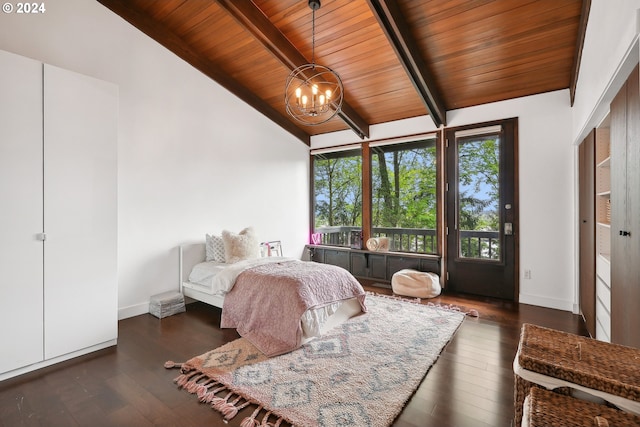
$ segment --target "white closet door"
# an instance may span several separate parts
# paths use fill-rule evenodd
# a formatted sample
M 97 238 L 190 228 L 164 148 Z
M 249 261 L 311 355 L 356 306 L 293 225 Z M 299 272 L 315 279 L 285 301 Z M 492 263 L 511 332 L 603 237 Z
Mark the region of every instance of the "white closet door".
M 0 50 L 0 305 L 0 339 L 2 343 L 0 353 L 0 373 L 8 371 L 43 360 L 43 244 L 36 236 L 42 229 L 42 63 Z
M 44 64 L 44 228 L 47 235 L 44 258 L 45 274 L 44 298 L 45 304 L 45 358 L 51 358 L 117 339 L 117 89 L 115 85 Z

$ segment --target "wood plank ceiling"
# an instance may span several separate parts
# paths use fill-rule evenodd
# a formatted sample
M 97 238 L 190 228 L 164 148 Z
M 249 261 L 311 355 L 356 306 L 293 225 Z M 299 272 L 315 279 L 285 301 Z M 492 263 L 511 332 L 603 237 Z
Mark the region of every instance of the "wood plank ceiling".
M 315 63 L 333 68 L 340 76 L 344 85 L 344 104 L 341 113 L 323 125 L 303 126 L 287 116 L 284 103 L 285 80 L 292 69 L 312 59 L 312 14 L 306 0 L 97 0 L 307 144 L 311 136 L 351 128 L 361 138 L 368 137 L 370 125 L 429 114 L 437 125 L 446 125 L 446 111 L 567 88 L 572 102 L 591 0 L 322 0 L 322 7 L 316 11 Z

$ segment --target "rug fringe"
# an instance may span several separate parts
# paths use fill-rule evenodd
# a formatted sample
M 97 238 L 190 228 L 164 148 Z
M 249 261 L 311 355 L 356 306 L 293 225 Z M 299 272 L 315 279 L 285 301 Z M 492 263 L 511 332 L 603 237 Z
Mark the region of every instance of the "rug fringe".
M 275 424 L 270 422 L 269 421 L 269 417 L 273 415 L 271 411 L 267 411 L 260 424 L 260 427 L 279 427 L 283 421 L 283 417 L 276 417 L 276 421 Z
M 262 406 L 259 406 L 252 414 L 251 416 L 247 417 L 244 418 L 240 424 L 240 427 L 260 427 L 261 423 L 256 419 L 258 414 L 262 410 Z
M 236 416 L 239 411 L 250 404 L 250 402 L 246 400 L 243 404 L 237 405 L 243 398 L 239 395 L 231 401 L 228 400 L 235 394 L 233 391 L 230 391 L 225 398 L 221 398 L 215 397 L 212 400 L 211 407 L 216 410 L 220 412 L 223 416 L 225 420 L 230 420 Z
M 250 405 L 254 404 L 258 406 L 251 416 L 244 418 L 239 426 L 244 427 L 279 427 L 284 420 L 282 417 L 276 417 L 275 424 L 270 422 L 269 419 L 273 414 L 262 406 L 229 389 L 228 387 L 185 363 L 177 363 L 172 361 L 168 361 L 163 365 L 167 369 L 180 368 L 181 374 L 173 380 L 179 388 L 183 389 L 192 394 L 196 395 L 201 403 L 209 404 L 215 410 L 220 412 L 226 422 L 232 419 L 237 415 L 239 411 Z M 262 410 L 267 411 L 261 422 L 257 420 L 259 415 Z M 229 392 L 223 397 L 218 396 L 217 394 L 225 391 Z
M 460 307 L 450 304 L 438 304 L 431 302 L 427 302 L 426 304 L 422 304 L 422 298 L 414 298 L 401 296 L 396 294 L 392 295 L 382 294 L 370 291 L 365 292 L 369 295 L 395 300 L 397 300 L 409 303 L 424 305 L 450 311 L 459 312 L 471 317 L 479 317 L 479 312 L 475 309 L 471 309 L 465 312 Z
M 182 365 L 182 363 L 177 363 L 173 361 L 167 361 L 166 363 L 165 361 L 164 367 L 168 369 L 174 368 L 176 367 L 180 368 Z
M 261 411 L 264 410 L 266 411 L 263 406 L 259 406 L 252 414 L 251 416 L 247 417 L 241 422 L 240 427 L 280 427 L 281 423 L 282 423 L 284 418 L 273 415 L 271 411 L 267 411 L 263 418 L 261 422 L 257 420 Z M 269 419 L 272 415 L 276 417 L 275 424 L 270 422 L 269 423 Z

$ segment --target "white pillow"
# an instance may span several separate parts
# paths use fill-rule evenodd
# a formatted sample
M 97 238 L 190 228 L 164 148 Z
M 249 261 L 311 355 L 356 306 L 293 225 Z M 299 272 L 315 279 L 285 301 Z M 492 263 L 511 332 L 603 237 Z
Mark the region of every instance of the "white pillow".
M 225 257 L 227 263 L 235 263 L 241 260 L 259 258 L 259 246 L 257 238 L 252 227 L 247 227 L 238 234 L 225 230 L 222 233 L 222 239 L 224 243 Z
M 206 261 L 212 261 L 224 263 L 225 261 L 225 252 L 224 243 L 222 237 L 220 236 L 206 234 Z

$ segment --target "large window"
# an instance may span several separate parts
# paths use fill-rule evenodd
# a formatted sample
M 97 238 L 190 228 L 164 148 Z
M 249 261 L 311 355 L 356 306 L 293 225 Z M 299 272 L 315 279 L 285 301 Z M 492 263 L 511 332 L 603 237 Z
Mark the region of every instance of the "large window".
M 400 143 L 371 143 L 368 150 L 363 151 L 359 149 L 327 153 L 317 153 L 313 155 L 314 217 L 315 243 L 342 246 L 348 246 L 354 243 L 352 232 L 361 231 L 366 237 L 387 237 L 390 241 L 390 250 L 395 251 L 434 254 L 438 252 L 437 235 L 437 175 L 436 136 L 431 136 L 418 140 Z M 363 161 L 367 168 L 363 177 Z M 370 221 L 371 228 L 364 230 Z
M 361 230 L 362 224 L 362 157 L 360 149 L 313 155 L 314 213 L 314 232 L 318 234 L 323 244 L 343 246 L 349 246 L 351 230 Z
M 383 145 L 371 147 L 371 218 L 372 226 L 371 235 L 375 237 L 388 236 L 391 241 L 391 250 L 407 252 L 428 253 L 437 253 L 436 227 L 437 223 L 436 172 L 436 140 L 433 138 L 425 140 L 402 144 Z
M 424 255 L 425 260 L 440 255 L 446 264 L 446 279 L 456 290 L 495 296 L 513 295 L 517 246 L 514 236 L 518 228 L 516 155 L 517 143 L 517 118 L 439 130 L 433 133 L 370 141 L 343 147 L 346 151 L 325 153 L 312 149 L 314 197 L 314 228 L 311 243 L 320 244 Z M 370 268 L 368 262 L 380 258 L 350 254 L 351 260 L 358 260 L 363 268 Z M 409 265 L 416 257 L 407 257 L 409 261 L 401 260 L 399 265 Z

